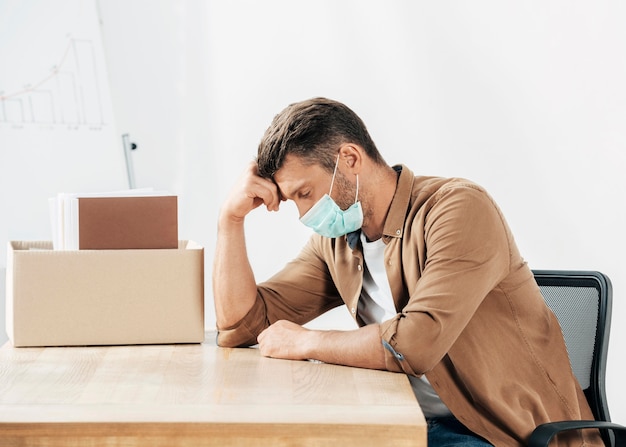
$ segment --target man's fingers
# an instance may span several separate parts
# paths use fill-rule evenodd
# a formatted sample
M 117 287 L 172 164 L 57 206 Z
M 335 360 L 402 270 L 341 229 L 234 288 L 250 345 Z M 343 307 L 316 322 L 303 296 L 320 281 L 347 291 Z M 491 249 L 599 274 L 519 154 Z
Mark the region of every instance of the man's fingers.
M 262 331 L 257 338 L 261 355 L 268 357 L 298 360 L 305 358 L 301 349 L 300 337 L 309 331 L 298 324 L 284 320 L 279 320 Z
M 279 210 L 280 199 L 277 187 L 273 182 L 258 175 L 256 163 L 251 162 L 246 170 L 243 172 L 231 193 L 224 208 L 225 212 L 234 219 L 241 220 L 252 210 L 264 204 L 270 212 Z
M 248 190 L 249 197 L 258 202 L 254 203 L 258 206 L 263 203 L 269 211 L 278 211 L 280 202 L 278 191 L 276 185 L 272 182 L 266 179 L 259 177 L 251 178 L 251 183 Z M 260 200 L 260 203 L 257 201 Z
M 272 181 L 258 175 L 258 167 L 256 162 L 251 162 L 248 167 L 247 175 L 247 179 L 250 183 L 251 187 L 249 191 L 257 197 L 253 199 L 260 198 L 269 211 L 276 211 L 279 209 L 280 199 L 277 187 Z

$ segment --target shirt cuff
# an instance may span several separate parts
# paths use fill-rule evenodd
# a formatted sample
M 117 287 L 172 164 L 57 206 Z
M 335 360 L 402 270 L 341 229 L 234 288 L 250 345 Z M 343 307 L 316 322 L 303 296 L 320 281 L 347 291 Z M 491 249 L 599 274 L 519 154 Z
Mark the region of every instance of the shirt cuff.
M 416 374 L 403 353 L 396 350 L 396 343 L 395 338 L 398 322 L 401 317 L 398 315 L 392 319 L 382 323 L 380 326 L 381 341 L 384 348 L 386 370 L 394 372 L 402 372 L 409 375 L 416 376 L 420 376 Z
M 217 345 L 221 347 L 242 347 L 251 346 L 257 344 L 257 336 L 267 327 L 266 320 L 266 316 L 264 311 L 265 307 L 262 300 L 257 300 L 246 316 L 236 324 L 232 326 L 224 328 L 217 327 Z

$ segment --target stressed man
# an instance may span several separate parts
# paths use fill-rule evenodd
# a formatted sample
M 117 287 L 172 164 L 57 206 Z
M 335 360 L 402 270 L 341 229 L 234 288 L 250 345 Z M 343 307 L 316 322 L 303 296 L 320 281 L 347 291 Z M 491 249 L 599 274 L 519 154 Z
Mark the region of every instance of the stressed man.
M 503 215 L 488 193 L 472 181 L 415 175 L 406 165 L 390 166 L 383 159 L 361 119 L 345 105 L 322 97 L 290 105 L 276 116 L 261 141 L 256 162 L 250 164 L 220 210 L 213 279 L 219 346 L 245 346 L 258 343 L 263 356 L 288 359 L 314 359 L 329 363 L 406 373 L 428 422 L 428 445 L 499 446 L 522 446 L 536 425 L 549 421 L 594 418 L 572 372 L 558 322 L 546 306 L 530 270 L 520 254 Z M 244 230 L 245 217 L 260 205 L 276 212 L 284 200 L 292 200 L 298 208 L 301 222 L 315 231 L 298 256 L 267 281 L 257 284 L 248 260 Z M 348 331 L 322 331 L 305 329 L 302 325 L 333 308 L 345 304 L 360 328 Z M 571 432 L 558 438 L 558 446 L 602 446 L 597 432 Z

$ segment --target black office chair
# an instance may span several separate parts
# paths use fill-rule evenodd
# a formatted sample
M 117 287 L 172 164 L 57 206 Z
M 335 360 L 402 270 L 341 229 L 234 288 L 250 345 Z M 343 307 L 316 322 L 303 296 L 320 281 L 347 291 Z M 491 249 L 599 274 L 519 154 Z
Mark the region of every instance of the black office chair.
M 610 327 L 612 300 L 612 289 L 610 279 L 600 272 L 590 271 L 563 271 L 533 270 L 534 275 L 546 302 L 555 314 L 561 325 L 573 370 L 586 396 L 596 421 L 564 421 L 541 424 L 533 432 L 529 439 L 528 447 L 539 447 L 548 446 L 552 438 L 559 432 L 576 429 L 591 428 L 598 428 L 606 445 L 612 447 L 626 447 L 626 427 L 611 423 L 605 389 L 605 376 Z

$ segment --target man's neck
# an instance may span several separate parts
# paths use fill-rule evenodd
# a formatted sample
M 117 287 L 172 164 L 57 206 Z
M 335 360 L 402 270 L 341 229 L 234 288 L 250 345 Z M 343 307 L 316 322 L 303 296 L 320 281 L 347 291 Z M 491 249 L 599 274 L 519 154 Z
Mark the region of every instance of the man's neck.
M 398 174 L 392 167 L 386 166 L 377 171 L 369 183 L 367 197 L 368 201 L 367 208 L 364 210 L 366 214 L 362 230 L 368 241 L 375 241 L 381 238 L 383 234 L 384 225 L 396 190 Z

